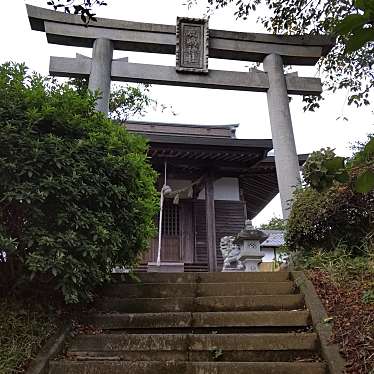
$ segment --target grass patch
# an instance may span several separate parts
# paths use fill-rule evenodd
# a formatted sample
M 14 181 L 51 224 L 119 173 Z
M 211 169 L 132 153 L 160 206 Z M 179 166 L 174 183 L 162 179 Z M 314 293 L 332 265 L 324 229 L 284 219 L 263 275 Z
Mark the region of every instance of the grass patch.
M 52 335 L 56 330 L 57 324 L 57 316 L 55 311 L 46 306 L 47 302 L 42 304 L 34 301 L 26 300 L 22 301 L 10 298 L 4 298 L 0 300 L 0 373 L 4 374 L 23 373 L 29 364 L 31 359 L 36 356 L 48 337 Z

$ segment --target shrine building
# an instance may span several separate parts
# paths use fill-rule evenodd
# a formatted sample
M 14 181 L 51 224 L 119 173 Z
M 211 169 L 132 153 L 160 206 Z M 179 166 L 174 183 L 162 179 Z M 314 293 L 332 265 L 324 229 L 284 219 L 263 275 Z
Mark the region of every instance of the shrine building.
M 267 154 L 273 149 L 272 141 L 268 139 L 236 139 L 236 125 L 213 126 L 174 124 L 130 121 L 125 124 L 129 131 L 144 135 L 149 141 L 149 155 L 152 166 L 159 173 L 158 188 L 160 192 L 165 182 L 165 170 L 166 172 L 166 183 L 171 189 L 164 202 L 161 232 L 162 247 L 161 262 L 164 271 L 208 271 L 209 255 L 207 232 L 207 225 L 212 225 L 215 242 L 217 271 L 222 267 L 222 256 L 219 249 L 220 239 L 225 236 L 237 234 L 243 227 L 246 219 L 252 219 L 279 193 L 278 184 L 274 157 Z M 150 249 L 142 262 L 140 270 L 149 271 L 157 261 L 158 237 L 152 240 Z M 299 155 L 300 166 L 305 162 L 307 155 Z

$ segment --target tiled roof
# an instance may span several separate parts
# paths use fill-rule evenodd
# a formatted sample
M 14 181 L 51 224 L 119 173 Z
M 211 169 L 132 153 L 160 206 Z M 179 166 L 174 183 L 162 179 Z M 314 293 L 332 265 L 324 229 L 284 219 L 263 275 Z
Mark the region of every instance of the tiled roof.
M 281 246 L 285 244 L 284 235 L 284 231 L 280 230 L 261 230 L 264 231 L 269 236 L 261 245 L 261 247 L 277 247 Z

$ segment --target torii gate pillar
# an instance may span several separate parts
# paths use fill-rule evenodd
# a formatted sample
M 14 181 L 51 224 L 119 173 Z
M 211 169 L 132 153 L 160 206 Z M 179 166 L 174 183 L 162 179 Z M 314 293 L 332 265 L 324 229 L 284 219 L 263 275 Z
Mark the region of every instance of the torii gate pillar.
M 289 215 L 292 202 L 292 196 L 294 191 L 300 184 L 300 167 L 295 144 L 286 81 L 284 71 L 282 57 L 276 54 L 271 54 L 266 56 L 263 62 L 264 70 L 267 72 L 269 80 L 269 88 L 267 92 L 268 104 L 274 150 L 277 175 L 283 214 L 283 218 L 287 219 Z
M 113 54 L 113 44 L 111 40 L 101 38 L 95 40 L 93 47 L 92 61 L 91 70 L 89 78 L 89 89 L 93 92 L 100 91 L 100 96 L 97 100 L 96 105 L 96 110 L 102 112 L 107 116 L 109 112 L 110 86 L 111 86 L 111 74 Z

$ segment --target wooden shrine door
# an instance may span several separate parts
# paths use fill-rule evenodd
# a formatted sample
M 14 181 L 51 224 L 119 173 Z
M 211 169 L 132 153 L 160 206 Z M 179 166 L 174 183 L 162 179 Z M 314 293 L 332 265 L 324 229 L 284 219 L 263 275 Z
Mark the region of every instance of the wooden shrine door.
M 176 262 L 181 263 L 186 262 L 191 264 L 194 260 L 194 238 L 192 201 L 186 200 L 180 200 L 179 204 L 173 204 L 173 200 L 167 199 L 164 204 L 163 213 L 162 235 L 161 258 L 161 262 Z M 154 262 L 157 260 L 158 242 L 158 237 L 157 237 L 151 241 L 151 247 L 150 251 L 146 257 L 146 261 Z
M 179 205 L 173 204 L 172 201 L 167 199 L 165 202 L 163 211 L 162 234 L 161 259 L 162 262 L 181 262 L 181 251 L 180 234 L 181 230 L 180 219 L 180 209 Z

